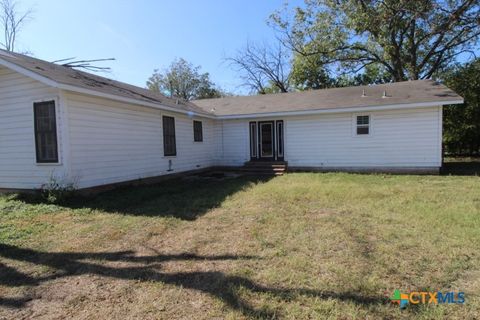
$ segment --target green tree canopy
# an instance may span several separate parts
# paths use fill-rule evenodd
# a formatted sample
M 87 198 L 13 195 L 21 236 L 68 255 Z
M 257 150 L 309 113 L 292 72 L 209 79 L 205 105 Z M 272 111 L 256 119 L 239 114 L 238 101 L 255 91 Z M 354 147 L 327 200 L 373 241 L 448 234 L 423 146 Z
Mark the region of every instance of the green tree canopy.
M 353 75 L 345 74 L 341 75 L 334 79 L 334 83 L 333 86 L 338 87 L 352 86 L 356 86 L 374 84 L 378 84 L 391 82 L 393 80 L 390 74 L 382 68 L 377 65 L 369 65 L 364 68 L 363 73 L 358 73 Z
M 154 91 L 166 94 L 172 97 L 180 98 L 186 100 L 213 98 L 223 96 L 223 93 L 220 89 L 216 88 L 214 83 L 210 79 L 209 73 L 200 73 L 200 66 L 195 66 L 184 59 L 180 58 L 173 61 L 171 65 L 161 73 L 157 68 L 147 82 L 147 88 Z
M 374 65 L 387 71 L 394 81 L 429 78 L 436 72 L 449 65 L 460 55 L 475 50 L 480 34 L 480 1 L 474 0 L 305 0 L 305 6 L 295 8 L 293 15 L 285 15 L 280 11 L 271 16 L 271 23 L 280 32 L 285 44 L 297 54 L 306 57 L 312 56 L 318 59 L 317 65 L 334 66 L 340 70 L 354 74 L 367 66 Z
M 480 154 L 480 57 L 472 62 L 461 66 L 456 66 L 447 71 L 443 76 L 444 83 L 463 97 L 466 102 L 462 105 L 455 105 L 444 108 L 444 141 L 447 152 L 455 154 Z
M 292 83 L 295 88 L 299 90 L 319 89 L 331 87 L 334 83 L 334 79 L 332 79 L 322 63 L 316 56 L 303 56 L 299 54 L 295 54 L 292 60 L 292 65 L 290 77 Z

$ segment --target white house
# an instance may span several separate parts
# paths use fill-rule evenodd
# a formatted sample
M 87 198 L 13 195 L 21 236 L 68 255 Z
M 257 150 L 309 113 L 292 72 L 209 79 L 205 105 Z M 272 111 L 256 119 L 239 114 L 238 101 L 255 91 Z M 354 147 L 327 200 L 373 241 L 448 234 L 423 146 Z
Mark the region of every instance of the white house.
M 353 87 L 245 97 L 233 97 L 185 102 L 171 99 L 144 89 L 19 54 L 0 51 L 0 189 L 38 189 L 53 176 L 66 182 L 74 181 L 79 189 L 218 166 L 241 166 L 249 160 L 287 161 L 289 168 L 359 170 L 357 169 L 437 172 L 441 165 L 442 105 L 463 103 L 463 99 L 450 89 L 433 81 L 412 81 L 373 86 Z

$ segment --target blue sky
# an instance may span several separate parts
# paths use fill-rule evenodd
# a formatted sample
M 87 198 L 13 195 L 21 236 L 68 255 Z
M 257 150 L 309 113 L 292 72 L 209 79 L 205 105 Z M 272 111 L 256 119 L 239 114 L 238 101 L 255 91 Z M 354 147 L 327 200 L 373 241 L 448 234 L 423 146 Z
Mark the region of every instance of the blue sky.
M 245 90 L 237 88 L 241 83 L 236 74 L 222 59 L 226 56 L 233 55 L 235 51 L 245 45 L 246 41 L 260 41 L 272 39 L 274 35 L 266 21 L 271 13 L 283 6 L 285 0 L 244 0 L 240 1 L 214 0 L 195 1 L 191 0 L 150 0 L 88 0 L 84 1 L 18 0 L 21 8 L 33 8 L 32 18 L 24 27 L 17 42 L 17 50 L 30 51 L 35 57 L 49 61 L 70 57 L 86 59 L 115 57 L 116 61 L 106 63 L 113 71 L 105 76 L 143 87 L 155 68 L 165 69 L 175 57 L 182 57 L 196 65 L 202 65 L 202 72 L 209 72 L 213 81 L 227 90 L 241 92 Z M 300 4 L 302 0 L 295 0 L 289 4 Z

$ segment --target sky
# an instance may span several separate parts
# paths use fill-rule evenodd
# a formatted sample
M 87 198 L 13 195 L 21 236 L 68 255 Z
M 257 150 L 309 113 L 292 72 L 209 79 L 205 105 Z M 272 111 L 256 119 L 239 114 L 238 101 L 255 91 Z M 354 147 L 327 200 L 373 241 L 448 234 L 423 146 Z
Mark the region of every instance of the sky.
M 16 47 L 16 51 L 27 51 L 37 58 L 49 61 L 72 57 L 80 59 L 113 58 L 117 59 L 99 65 L 111 67 L 112 71 L 104 76 L 143 87 L 154 69 L 164 70 L 175 58 L 183 58 L 195 65 L 201 65 L 201 72 L 209 72 L 213 81 L 222 88 L 232 92 L 244 93 L 246 89 L 239 87 L 242 82 L 223 58 L 233 55 L 249 41 L 268 41 L 274 39 L 274 31 L 266 23 L 270 14 L 284 6 L 285 0 L 150 0 L 86 0 L 82 1 L 64 0 L 17 0 L 19 4 L 19 11 L 32 8 L 32 17 L 24 26 L 19 36 Z M 290 5 L 300 4 L 302 0 L 291 0 Z

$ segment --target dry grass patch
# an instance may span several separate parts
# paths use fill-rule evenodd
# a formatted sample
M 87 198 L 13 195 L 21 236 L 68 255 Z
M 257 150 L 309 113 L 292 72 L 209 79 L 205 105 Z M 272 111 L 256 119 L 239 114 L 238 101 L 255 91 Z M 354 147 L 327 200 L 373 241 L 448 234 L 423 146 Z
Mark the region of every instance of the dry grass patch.
M 11 195 L 0 198 L 0 317 L 77 318 L 201 318 L 344 318 L 480 318 L 479 278 L 480 216 L 480 181 L 477 177 L 397 176 L 337 174 L 306 174 L 297 173 L 267 180 L 257 180 L 244 177 L 223 180 L 207 179 L 176 180 L 153 186 L 118 190 L 89 198 L 78 198 L 62 205 L 47 205 L 32 199 Z M 394 289 L 405 291 L 418 290 L 466 291 L 466 305 L 420 306 L 400 310 L 387 301 Z

